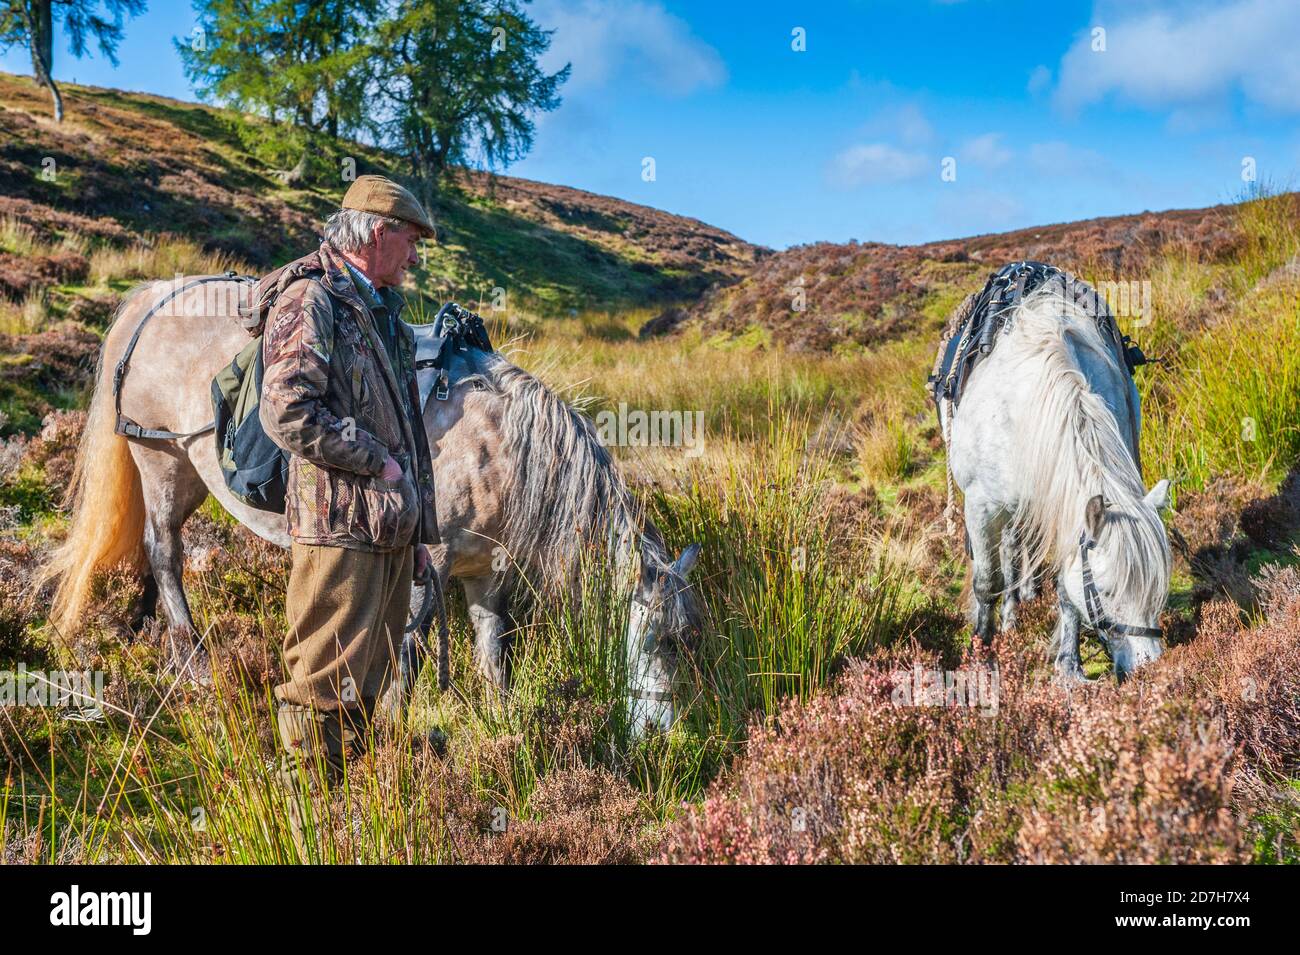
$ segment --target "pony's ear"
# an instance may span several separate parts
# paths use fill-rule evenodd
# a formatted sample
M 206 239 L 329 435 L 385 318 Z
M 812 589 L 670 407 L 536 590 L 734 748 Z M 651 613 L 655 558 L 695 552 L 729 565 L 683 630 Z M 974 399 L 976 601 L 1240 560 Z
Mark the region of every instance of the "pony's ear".
M 683 577 L 688 576 L 696 564 L 701 551 L 701 545 L 698 543 L 691 543 L 681 554 L 674 563 L 674 570 Z
M 1162 479 L 1154 485 L 1144 498 L 1145 503 L 1158 513 L 1163 513 L 1170 505 L 1170 480 Z
M 1105 517 L 1105 503 L 1102 495 L 1098 494 L 1091 498 L 1086 505 L 1085 516 L 1085 528 L 1090 538 L 1097 539 L 1100 535 Z

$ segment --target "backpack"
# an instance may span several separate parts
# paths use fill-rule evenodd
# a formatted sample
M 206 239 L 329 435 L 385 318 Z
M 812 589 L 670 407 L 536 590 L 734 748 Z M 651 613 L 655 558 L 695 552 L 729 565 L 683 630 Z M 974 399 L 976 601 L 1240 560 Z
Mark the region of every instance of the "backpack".
M 226 485 L 233 495 L 246 504 L 256 509 L 281 513 L 285 512 L 289 455 L 267 435 L 260 421 L 259 406 L 264 368 L 261 345 L 263 338 L 259 335 L 245 346 L 213 380 L 211 390 L 213 404 L 218 461 Z

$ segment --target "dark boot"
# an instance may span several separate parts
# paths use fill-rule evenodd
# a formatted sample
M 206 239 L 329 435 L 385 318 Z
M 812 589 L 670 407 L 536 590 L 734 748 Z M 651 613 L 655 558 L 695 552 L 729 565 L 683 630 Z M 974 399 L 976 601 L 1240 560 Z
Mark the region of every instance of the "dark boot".
M 364 714 L 345 711 L 336 713 L 320 712 L 307 707 L 281 703 L 277 712 L 277 724 L 284 752 L 277 776 L 288 794 L 289 821 L 295 844 L 303 862 L 309 859 L 306 834 L 311 818 L 309 803 L 312 795 L 326 790 L 343 779 L 346 764 L 365 754 Z

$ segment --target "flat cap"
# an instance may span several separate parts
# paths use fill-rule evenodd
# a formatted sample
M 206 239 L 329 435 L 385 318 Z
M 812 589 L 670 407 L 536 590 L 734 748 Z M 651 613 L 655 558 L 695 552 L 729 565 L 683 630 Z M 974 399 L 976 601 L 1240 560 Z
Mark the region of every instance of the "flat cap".
M 432 222 L 420 203 L 410 191 L 387 177 L 376 175 L 362 175 L 355 180 L 346 192 L 341 208 L 356 210 L 398 219 L 417 227 L 427 237 L 433 237 L 436 233 Z

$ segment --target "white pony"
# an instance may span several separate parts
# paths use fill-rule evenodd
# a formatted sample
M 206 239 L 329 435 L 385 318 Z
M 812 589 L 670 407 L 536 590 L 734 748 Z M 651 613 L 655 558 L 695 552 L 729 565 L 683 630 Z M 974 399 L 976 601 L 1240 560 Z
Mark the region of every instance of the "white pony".
M 973 568 L 973 615 L 975 631 L 987 643 L 994 637 L 993 601 L 1001 595 L 1001 628 L 1014 627 L 1017 603 L 1032 596 L 1039 570 L 1055 575 L 1061 615 L 1053 640 L 1056 670 L 1063 681 L 1084 680 L 1079 654 L 1080 627 L 1088 624 L 1106 644 L 1119 679 L 1162 653 L 1159 617 L 1167 598 L 1171 569 L 1170 549 L 1160 513 L 1168 505 L 1169 481 L 1162 480 L 1146 493 L 1138 465 L 1139 397 L 1127 369 L 1092 317 L 1051 284 L 1031 293 L 1014 309 L 992 352 L 970 372 L 956 413 L 942 401 L 940 411 L 953 479 L 964 493 L 964 513 Z

